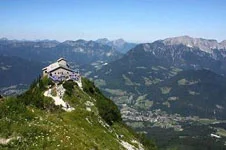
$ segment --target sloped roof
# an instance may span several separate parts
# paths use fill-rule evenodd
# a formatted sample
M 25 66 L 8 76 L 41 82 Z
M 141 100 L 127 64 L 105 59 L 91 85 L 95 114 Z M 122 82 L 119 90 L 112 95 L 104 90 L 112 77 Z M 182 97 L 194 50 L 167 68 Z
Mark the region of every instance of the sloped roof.
M 56 61 L 58 62 L 62 60 L 63 60 L 67 61 L 63 58 L 60 58 Z
M 63 68 L 70 71 L 74 71 L 67 66 L 69 65 L 66 65 L 59 63 L 60 60 L 66 60 L 62 58 L 61 58 L 57 60 L 57 62 L 53 63 L 46 67 L 41 70 L 47 70 L 45 71 L 50 72 L 59 68 Z

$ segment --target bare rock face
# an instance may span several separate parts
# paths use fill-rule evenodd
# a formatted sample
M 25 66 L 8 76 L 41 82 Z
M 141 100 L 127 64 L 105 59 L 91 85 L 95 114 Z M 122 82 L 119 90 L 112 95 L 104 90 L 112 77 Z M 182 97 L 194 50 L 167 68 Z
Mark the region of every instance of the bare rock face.
M 220 44 L 220 48 L 222 49 L 226 49 L 226 40 L 222 41 Z
M 180 44 L 185 45 L 189 47 L 196 47 L 203 51 L 210 53 L 212 53 L 212 50 L 215 49 L 225 49 L 226 47 L 226 40 L 221 42 L 222 43 L 218 43 L 217 40 L 207 39 L 198 38 L 194 38 L 187 36 L 181 36 L 179 37 L 168 38 L 164 40 L 163 39 L 163 43 L 167 45 L 178 45 Z

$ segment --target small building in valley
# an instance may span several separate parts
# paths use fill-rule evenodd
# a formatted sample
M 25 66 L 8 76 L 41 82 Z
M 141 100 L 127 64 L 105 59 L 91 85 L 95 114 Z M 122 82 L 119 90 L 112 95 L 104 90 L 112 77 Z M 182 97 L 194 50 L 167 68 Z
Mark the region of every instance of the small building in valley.
M 62 58 L 58 59 L 55 63 L 53 63 L 46 67 L 42 69 L 43 73 L 43 76 L 49 76 L 47 77 L 51 79 L 55 82 L 68 80 L 81 81 L 81 77 L 79 73 L 79 71 L 75 71 L 71 69 L 67 62 L 64 58 Z

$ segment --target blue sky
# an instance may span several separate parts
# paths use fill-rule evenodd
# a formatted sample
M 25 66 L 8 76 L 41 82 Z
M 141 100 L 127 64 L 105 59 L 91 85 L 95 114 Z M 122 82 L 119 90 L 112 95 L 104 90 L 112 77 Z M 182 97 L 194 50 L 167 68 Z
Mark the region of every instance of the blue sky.
M 216 39 L 219 41 L 226 39 L 226 0 L 110 0 L 28 0 L 0 0 L 0 37 L 6 37 L 10 39 L 26 39 L 30 40 L 39 39 L 55 39 L 61 41 L 69 39 L 72 40 L 80 39 L 93 40 L 106 37 L 112 40 L 118 38 L 122 38 L 128 41 L 137 42 L 150 42 L 159 39 L 176 36 L 187 35 L 194 37 L 199 37 L 211 39 Z

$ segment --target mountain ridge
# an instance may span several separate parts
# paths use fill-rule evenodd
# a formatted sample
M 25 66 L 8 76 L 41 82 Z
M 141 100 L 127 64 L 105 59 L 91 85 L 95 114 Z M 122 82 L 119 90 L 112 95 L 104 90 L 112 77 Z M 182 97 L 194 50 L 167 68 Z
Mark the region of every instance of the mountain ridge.
M 185 45 L 189 47 L 197 47 L 201 50 L 206 52 L 211 53 L 213 49 L 225 49 L 226 47 L 226 45 L 225 40 L 221 42 L 216 41 L 218 40 L 211 39 L 197 38 L 193 38 L 189 36 L 185 35 L 187 36 L 181 36 L 177 37 L 167 38 L 163 40 L 162 40 L 164 44 L 169 45 L 176 45 L 181 44 Z
M 82 78 L 82 89 L 75 83 L 71 81 L 66 81 L 59 84 L 55 84 L 50 80 L 45 77 L 43 78 L 39 78 L 31 85 L 29 90 L 15 98 L 10 97 L 1 99 L 0 104 L 0 110 L 1 118 L 0 123 L 2 124 L 0 136 L 0 148 L 6 149 L 8 148 L 31 149 L 37 149 L 41 148 L 46 149 L 118 149 L 122 150 L 126 149 L 137 150 L 156 149 L 154 145 L 144 146 L 139 141 L 145 142 L 143 138 L 135 134 L 120 121 L 120 113 L 118 110 L 116 105 L 110 100 L 103 96 L 95 86 L 91 82 L 86 79 Z M 68 105 L 71 108 L 70 111 L 64 111 L 61 106 L 57 106 L 53 103 L 53 99 L 45 95 L 51 88 L 51 91 L 48 95 L 52 97 L 58 97 L 64 100 Z M 59 97 L 62 93 L 62 91 L 65 91 L 63 96 Z
M 99 60 L 107 62 L 113 60 L 120 58 L 122 55 L 121 53 L 115 50 L 111 47 L 107 45 L 103 45 L 93 41 L 87 41 L 83 40 L 71 41 L 68 40 L 63 42 L 49 41 L 22 41 L 4 40 L 0 40 L 0 53 L 3 55 L 15 56 L 30 60 L 34 60 L 42 62 L 50 62 L 60 57 L 65 57 L 68 61 L 76 63 L 80 65 L 88 64 Z
M 148 87 L 154 87 L 162 83 L 166 82 L 181 72 L 188 70 L 203 70 L 201 69 L 209 70 L 218 74 L 225 76 L 226 74 L 226 67 L 224 51 L 218 50 L 214 50 L 212 54 L 201 50 L 197 47 L 189 47 L 185 45 L 181 44 L 169 45 L 164 44 L 163 41 L 156 41 L 152 43 L 146 43 L 138 45 L 123 56 L 122 58 L 112 62 L 93 73 L 91 76 L 96 76 L 93 81 L 100 85 L 100 87 L 104 93 L 112 97 L 119 106 L 123 106 L 124 103 L 132 107 L 137 107 L 138 111 L 141 108 L 135 105 L 139 105 L 143 106 L 142 103 L 146 103 L 149 104 L 148 100 L 151 99 L 154 103 L 155 98 L 147 96 L 153 91 Z M 162 88 L 163 92 L 167 92 L 168 88 Z M 161 99 L 164 94 L 156 99 Z M 213 80 L 212 78 L 209 80 Z

